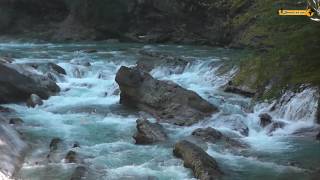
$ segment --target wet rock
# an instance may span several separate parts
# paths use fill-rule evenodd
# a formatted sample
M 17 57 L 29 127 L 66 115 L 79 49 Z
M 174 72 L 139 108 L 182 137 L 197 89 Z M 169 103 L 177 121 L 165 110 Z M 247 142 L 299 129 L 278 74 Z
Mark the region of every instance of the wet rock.
M 209 127 L 204 129 L 202 128 L 196 129 L 196 130 L 192 132 L 192 136 L 193 136 L 202 140 L 203 141 L 212 143 L 217 144 L 221 144 L 228 147 L 246 148 L 249 146 L 244 143 L 242 143 L 236 140 L 230 138 L 223 134 L 219 131 L 213 128 Z
M 260 119 L 260 125 L 263 127 L 265 127 L 272 123 L 272 118 L 269 114 L 265 113 L 259 115 Z
M 193 91 L 187 90 L 174 83 L 170 83 L 154 79 L 151 75 L 136 68 L 121 67 L 116 76 L 116 82 L 119 84 L 121 92 L 120 99 L 120 103 L 127 106 L 135 107 L 150 114 L 159 120 L 159 121 L 166 122 L 182 126 L 189 126 L 196 123 L 209 116 L 213 113 L 218 112 L 218 109 L 213 105 L 206 101 Z
M 20 168 L 27 150 L 27 144 L 21 139 L 19 134 L 9 125 L 8 126 L 7 122 L 2 122 L 0 119 L 0 174 L 0 179 L 4 178 L 5 179 L 10 179 L 13 175 Z
M 53 138 L 51 141 L 49 146 L 50 150 L 50 151 L 54 151 L 58 150 L 59 144 L 63 141 L 59 138 Z
M 0 57 L 0 63 L 11 63 L 15 60 L 13 58 L 7 57 Z
M 28 107 L 32 107 L 33 108 L 37 106 L 37 105 L 40 106 L 44 103 L 43 102 L 41 98 L 37 95 L 36 94 L 32 94 L 29 99 L 28 99 L 26 103 Z
M 38 74 L 29 66 L 29 67 L 21 65 L 13 64 L 3 65 L 5 64 L 0 64 L 0 85 L 1 83 L 0 92 L 0 103 L 5 103 L 20 102 L 25 101 L 29 98 L 31 94 L 35 94 L 39 95 L 43 99 L 48 99 L 51 95 L 55 94 L 61 90 L 58 85 L 54 82 L 43 76 Z
M 224 91 L 230 93 L 238 94 L 242 96 L 249 97 L 254 97 L 256 93 L 255 91 L 247 87 L 242 87 L 233 85 L 232 82 L 230 82 L 225 86 Z
M 25 122 L 20 118 L 11 118 L 9 122 L 9 124 L 16 125 L 21 125 Z
M 55 76 L 50 72 L 46 73 L 46 76 L 51 80 L 56 82 L 57 80 Z
M 94 53 L 98 52 L 99 51 L 95 49 L 87 49 L 82 51 L 85 53 L 89 53 L 87 54 Z
M 78 142 L 76 142 L 74 143 L 72 148 L 80 148 L 80 143 Z
M 176 157 L 180 158 L 184 161 L 184 165 L 186 168 L 190 168 L 193 170 L 195 177 L 201 180 L 209 180 L 220 179 L 223 174 L 214 158 L 209 155 L 199 147 L 187 141 L 181 141 L 176 144 L 175 145 L 173 152 Z
M 77 161 L 77 153 L 74 151 L 69 151 L 66 156 L 65 158 L 65 162 L 68 163 L 77 163 L 78 159 Z
M 66 69 L 64 69 L 60 66 L 54 63 L 48 63 L 49 67 L 56 72 L 60 74 L 66 75 L 67 74 L 65 70 Z
M 320 141 L 320 132 L 319 132 L 316 137 L 316 140 Z
M 163 127 L 160 124 L 156 123 L 152 123 L 147 120 L 142 119 L 138 119 L 137 122 L 137 133 L 132 137 L 136 140 L 136 144 L 153 144 L 153 143 L 165 141 L 167 138 L 167 136 L 165 132 Z
M 152 51 L 143 50 L 139 52 L 140 56 L 137 62 L 137 67 L 142 70 L 148 72 L 149 72 L 155 68 L 160 66 L 168 68 L 172 72 L 169 74 L 176 73 L 182 73 L 185 68 L 188 64 L 189 63 L 187 60 L 168 54 Z
M 16 110 L 6 107 L 0 106 L 0 113 L 14 113 L 15 111 Z
M 78 180 L 85 179 L 87 172 L 87 168 L 83 166 L 80 166 L 76 167 L 72 175 L 71 176 L 70 180 Z
M 120 95 L 120 89 L 118 89 L 114 90 L 115 91 L 111 94 L 113 95 L 117 95 L 115 96 Z
M 229 116 L 225 118 L 227 119 L 223 119 L 220 121 L 215 123 L 220 127 L 223 127 L 228 128 L 232 130 L 237 132 L 243 136 L 248 136 L 249 134 L 249 130 L 248 126 L 244 123 L 241 116 Z
M 275 121 L 270 125 L 268 127 L 268 134 L 270 134 L 270 135 L 275 131 L 279 129 L 283 129 L 286 125 L 286 123 L 281 121 Z

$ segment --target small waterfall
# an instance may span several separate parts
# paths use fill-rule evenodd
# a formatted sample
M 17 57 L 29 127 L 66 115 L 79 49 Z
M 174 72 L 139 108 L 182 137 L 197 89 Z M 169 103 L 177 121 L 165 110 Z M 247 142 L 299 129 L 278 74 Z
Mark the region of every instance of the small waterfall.
M 318 88 L 314 88 L 310 87 L 312 88 L 307 88 L 305 89 L 301 92 L 295 93 L 291 91 L 286 91 L 280 99 L 274 102 L 268 107 L 267 107 L 273 116 L 279 119 L 283 119 L 288 121 L 292 121 L 296 122 L 301 121 L 313 123 L 315 122 L 315 119 L 317 110 L 319 95 Z

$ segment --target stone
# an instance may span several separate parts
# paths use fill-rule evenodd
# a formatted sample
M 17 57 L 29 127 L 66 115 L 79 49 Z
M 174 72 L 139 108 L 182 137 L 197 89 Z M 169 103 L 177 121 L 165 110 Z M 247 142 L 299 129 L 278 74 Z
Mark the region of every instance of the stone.
M 199 147 L 192 143 L 188 141 L 183 140 L 175 144 L 174 148 L 173 153 L 176 157 L 180 158 L 184 161 L 184 165 L 186 168 L 190 168 L 192 169 L 195 176 L 197 178 L 201 180 L 211 180 L 220 179 L 223 174 L 223 173 L 220 169 L 216 160 Z
M 85 179 L 87 172 L 87 168 L 83 166 L 80 166 L 76 167 L 72 175 L 71 176 L 70 180 L 78 180 Z
M 181 126 L 189 126 L 200 121 L 214 113 L 218 112 L 218 108 L 206 101 L 193 91 L 187 90 L 176 84 L 171 82 L 169 83 L 165 81 L 156 80 L 149 74 L 136 68 L 123 67 L 117 72 L 116 81 L 119 85 L 121 93 L 120 96 L 120 103 L 126 106 L 135 107 L 150 114 L 160 121 L 178 125 Z
M 59 145 L 62 141 L 62 139 L 58 138 L 53 138 L 51 141 L 49 146 L 50 150 L 50 151 L 54 151 L 58 150 Z
M 24 121 L 20 118 L 10 118 L 9 124 L 16 125 L 20 125 L 24 123 Z
M 28 107 L 32 107 L 33 108 L 37 106 L 37 105 L 40 106 L 44 103 L 43 102 L 41 98 L 37 95 L 36 94 L 32 94 L 29 99 L 28 99 L 26 103 Z
M 260 125 L 263 127 L 265 127 L 272 123 L 272 118 L 269 114 L 265 113 L 259 115 L 260 119 Z
M 165 132 L 163 127 L 159 124 L 157 123 L 152 123 L 147 120 L 141 119 L 139 119 L 135 122 L 137 122 L 137 131 L 135 135 L 132 137 L 136 140 L 136 144 L 151 144 L 164 141 L 167 139 L 167 136 Z
M 66 163 L 77 163 L 78 159 L 77 161 L 77 153 L 74 151 L 69 151 L 66 156 L 65 159 Z

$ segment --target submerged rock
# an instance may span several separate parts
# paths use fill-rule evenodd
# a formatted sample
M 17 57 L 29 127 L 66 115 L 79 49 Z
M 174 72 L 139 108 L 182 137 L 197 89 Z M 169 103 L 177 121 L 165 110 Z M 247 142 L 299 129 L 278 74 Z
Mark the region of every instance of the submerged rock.
M 0 103 L 6 103 L 26 101 L 30 96 L 31 94 L 35 94 L 39 95 L 43 99 L 48 99 L 52 95 L 60 91 L 60 89 L 56 83 L 46 77 L 40 75 L 33 71 L 27 67 L 22 65 L 10 64 L 8 65 L 0 64 L 0 85 L 1 83 L 0 92 Z
M 94 49 L 87 49 L 82 51 L 85 53 L 95 53 L 99 51 L 95 49 Z
M 219 131 L 213 128 L 209 127 L 204 129 L 202 128 L 196 129 L 196 130 L 192 132 L 192 136 L 200 139 L 206 142 L 214 143 L 215 144 L 220 143 L 224 145 L 224 146 L 228 146 L 242 148 L 246 148 L 249 146 L 236 140 L 230 138 L 226 136 Z
M 140 56 L 137 62 L 137 67 L 142 70 L 149 72 L 155 68 L 160 66 L 169 68 L 170 69 L 172 73 L 182 73 L 185 68 L 188 64 L 188 61 L 179 57 L 178 57 L 171 55 L 153 51 L 149 51 L 143 50 L 139 52 Z
M 205 100 L 193 91 L 187 90 L 176 84 L 154 79 L 151 75 L 136 68 L 123 67 L 117 72 L 116 81 L 119 84 L 121 92 L 120 99 L 120 103 L 127 106 L 133 106 L 152 115 L 162 122 L 166 122 L 182 126 L 189 126 L 196 123 L 218 111 L 216 107 Z
M 72 175 L 71 176 L 70 180 L 78 180 L 85 179 L 87 172 L 87 168 L 83 166 L 80 166 L 76 167 Z
M 267 127 L 268 134 L 271 135 L 272 135 L 273 132 L 279 129 L 283 129 L 287 124 L 285 122 L 279 121 L 275 121 Z
M 36 94 L 32 94 L 29 99 L 28 99 L 26 103 L 28 107 L 32 107 L 33 108 L 37 106 L 38 104 L 39 106 L 43 104 L 43 102 L 41 98 L 37 95 Z
M 59 145 L 62 141 L 60 138 L 53 138 L 51 141 L 49 147 L 51 152 L 52 151 L 56 151 L 57 150 Z
M 173 152 L 176 157 L 181 158 L 184 162 L 184 166 L 193 170 L 195 177 L 201 180 L 209 180 L 220 179 L 223 174 L 214 158 L 209 155 L 199 147 L 189 142 L 184 140 L 177 143 L 174 148 Z
M 77 153 L 74 151 L 69 151 L 66 156 L 65 159 L 66 163 L 77 163 L 78 162 L 77 157 Z
M 0 106 L 0 113 L 11 113 L 15 112 L 15 110 L 7 107 Z
M 320 132 L 319 132 L 316 137 L 316 140 L 320 141 Z
M 137 122 L 137 133 L 133 136 L 136 141 L 136 144 L 151 144 L 153 143 L 165 141 L 167 138 L 167 136 L 165 132 L 163 127 L 160 124 L 156 123 L 152 123 L 147 120 L 142 119 L 138 119 Z
M 24 121 L 20 118 L 11 118 L 9 122 L 9 124 L 16 125 L 20 125 L 24 123 Z
M 272 123 L 272 118 L 269 114 L 265 113 L 259 115 L 260 119 L 260 125 L 263 127 L 265 127 Z

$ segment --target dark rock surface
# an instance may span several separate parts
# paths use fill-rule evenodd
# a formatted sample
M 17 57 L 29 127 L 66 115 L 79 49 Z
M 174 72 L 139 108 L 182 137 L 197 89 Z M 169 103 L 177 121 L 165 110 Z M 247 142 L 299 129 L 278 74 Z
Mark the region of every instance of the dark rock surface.
M 272 135 L 273 132 L 279 129 L 283 129 L 287 124 L 285 122 L 279 121 L 274 121 L 274 122 L 270 124 L 267 128 L 268 134 L 271 135 Z
M 188 61 L 179 57 L 168 54 L 163 53 L 154 51 L 140 50 L 142 51 L 139 51 L 140 56 L 137 62 L 137 67 L 142 70 L 149 72 L 155 68 L 160 66 L 165 67 L 170 69 L 171 73 L 182 73 L 185 68 L 188 64 Z
M 120 85 L 121 95 L 120 103 L 124 105 L 136 107 L 141 110 L 149 113 L 161 121 L 183 126 L 189 126 L 198 122 L 204 118 L 218 111 L 216 107 L 209 103 L 194 92 L 183 88 L 176 84 L 154 79 L 151 75 L 136 68 L 121 67 L 116 76 L 116 82 Z
M 0 84 L 1 82 L 0 91 L 0 103 L 5 103 L 14 102 L 25 101 L 29 98 L 31 94 L 35 94 L 39 95 L 43 99 L 48 99 L 50 95 L 52 95 L 60 91 L 60 88 L 52 81 L 43 76 L 33 73 L 30 69 L 30 72 L 25 66 L 13 65 L 8 65 L 0 64 Z
M 10 118 L 9 124 L 16 125 L 20 125 L 24 123 L 24 121 L 20 118 Z
M 78 161 L 77 157 L 77 153 L 74 151 L 69 151 L 66 156 L 65 159 L 66 163 L 77 163 Z
M 265 113 L 259 115 L 260 119 L 260 125 L 263 127 L 265 127 L 272 123 L 272 118 L 269 114 Z
M 319 132 L 316 137 L 316 140 L 320 141 L 320 132 Z
M 215 144 L 223 144 L 224 146 L 238 148 L 248 148 L 248 145 L 244 144 L 246 143 L 241 143 L 241 142 L 230 138 L 214 128 L 209 127 L 204 129 L 202 128 L 196 129 L 196 130 L 192 132 L 192 136 L 193 136 L 202 140 L 206 142 L 209 142 Z
M 54 151 L 58 150 L 58 147 L 59 145 L 62 141 L 62 139 L 58 138 L 53 138 L 51 141 L 49 146 L 50 150 L 50 151 Z
M 225 88 L 224 91 L 230 93 L 238 94 L 246 97 L 254 97 L 256 93 L 255 91 L 250 89 L 246 87 L 240 87 L 228 84 Z
M 220 179 L 223 174 L 214 158 L 210 156 L 204 151 L 199 147 L 187 141 L 179 141 L 175 146 L 173 152 L 176 157 L 181 158 L 184 162 L 184 166 L 193 170 L 195 177 L 201 180 L 211 180 Z
M 136 141 L 136 144 L 153 144 L 153 143 L 165 141 L 167 138 L 167 136 L 165 132 L 163 127 L 160 124 L 156 123 L 152 123 L 147 120 L 142 119 L 138 119 L 137 122 L 137 133 L 133 136 Z

